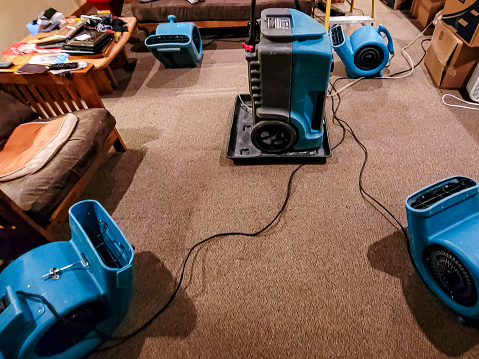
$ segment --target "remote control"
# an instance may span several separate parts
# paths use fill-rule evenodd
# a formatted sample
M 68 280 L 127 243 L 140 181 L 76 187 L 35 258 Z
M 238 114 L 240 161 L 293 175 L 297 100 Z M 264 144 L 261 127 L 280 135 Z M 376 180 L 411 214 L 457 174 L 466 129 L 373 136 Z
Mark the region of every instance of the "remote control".
M 50 70 L 57 70 L 70 69 L 74 69 L 79 67 L 77 66 L 79 66 L 77 62 L 70 62 L 68 63 L 64 63 L 54 64 L 47 66 L 47 69 Z
M 0 69 L 5 69 L 10 68 L 13 64 L 13 63 L 8 61 L 6 62 L 0 62 Z

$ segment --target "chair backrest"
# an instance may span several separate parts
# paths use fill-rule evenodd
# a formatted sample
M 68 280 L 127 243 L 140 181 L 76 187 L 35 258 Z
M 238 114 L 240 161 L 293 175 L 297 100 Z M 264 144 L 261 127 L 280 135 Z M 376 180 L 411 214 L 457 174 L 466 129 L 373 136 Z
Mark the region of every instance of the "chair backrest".
M 93 66 L 89 65 L 87 68 L 76 71 L 69 75 L 53 75 L 49 73 L 39 74 L 14 74 L 10 72 L 0 72 L 0 89 L 10 94 L 22 102 L 32 107 L 38 114 L 42 118 L 46 118 L 53 117 L 82 109 L 104 107 L 93 80 L 91 73 Z

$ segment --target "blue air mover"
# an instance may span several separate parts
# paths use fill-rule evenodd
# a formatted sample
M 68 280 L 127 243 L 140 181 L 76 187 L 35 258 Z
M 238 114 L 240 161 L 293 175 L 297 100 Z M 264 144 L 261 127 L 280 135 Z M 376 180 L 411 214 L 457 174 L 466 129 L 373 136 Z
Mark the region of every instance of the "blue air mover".
M 238 159 L 261 157 L 302 158 L 319 157 L 325 158 L 330 155 L 324 112 L 324 107 L 332 60 L 332 51 L 331 42 L 324 27 L 305 13 L 292 9 L 282 9 L 271 8 L 261 11 L 259 43 L 256 44 L 255 27 L 251 25 L 249 45 L 243 45 L 247 51 L 246 56 L 249 66 L 249 96 L 240 95 L 241 105 L 248 104 L 249 119 L 242 122 L 234 117 L 228 152 L 228 158 Z M 248 141 L 254 145 L 250 147 Z
M 174 15 L 168 15 L 169 23 L 160 24 L 157 26 L 155 34 L 149 35 L 145 40 L 145 44 L 155 57 L 167 68 L 190 67 L 196 67 L 201 60 L 203 55 L 202 42 L 200 33 L 197 27 L 194 23 L 177 23 Z
M 479 204 L 478 183 L 472 179 L 458 176 L 445 179 L 427 187 L 409 196 L 406 201 L 406 206 L 408 225 L 410 254 L 418 272 L 435 295 L 454 311 L 464 318 L 479 319 L 479 310 L 477 284 L 479 280 Z
M 360 77 L 381 76 L 381 70 L 385 67 L 389 60 L 389 54 L 394 54 L 393 41 L 387 29 L 382 24 L 377 28 L 370 26 L 363 26 L 355 31 L 348 39 L 342 27 L 339 25 L 331 28 L 330 33 L 334 50 L 338 54 L 346 69 L 348 76 L 354 78 Z M 386 35 L 388 41 L 386 45 L 382 36 L 382 33 Z
M 72 206 L 69 211 L 72 240 L 50 243 L 30 251 L 18 258 L 0 273 L 0 358 L 9 359 L 71 359 L 84 357 L 111 336 L 123 319 L 128 310 L 132 292 L 132 264 L 134 257 L 133 249 L 109 215 L 97 201 L 83 201 Z

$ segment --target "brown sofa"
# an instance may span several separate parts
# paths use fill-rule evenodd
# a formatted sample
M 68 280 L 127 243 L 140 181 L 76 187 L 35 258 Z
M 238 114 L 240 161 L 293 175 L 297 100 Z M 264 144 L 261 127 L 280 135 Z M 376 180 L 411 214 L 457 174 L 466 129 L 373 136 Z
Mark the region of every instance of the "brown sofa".
M 159 0 L 146 3 L 142 3 L 138 0 L 135 0 L 131 5 L 132 14 L 137 18 L 139 27 L 147 29 L 150 31 L 154 30 L 154 24 L 167 21 L 168 15 L 175 15 L 178 22 L 195 22 L 198 27 L 226 27 L 245 26 L 250 19 L 251 9 L 251 0 L 206 0 L 191 5 L 187 0 Z M 259 18 L 262 10 L 266 8 L 295 8 L 295 4 L 294 0 L 256 0 L 256 18 Z M 314 0 L 299 0 L 300 10 L 311 15 L 314 7 Z

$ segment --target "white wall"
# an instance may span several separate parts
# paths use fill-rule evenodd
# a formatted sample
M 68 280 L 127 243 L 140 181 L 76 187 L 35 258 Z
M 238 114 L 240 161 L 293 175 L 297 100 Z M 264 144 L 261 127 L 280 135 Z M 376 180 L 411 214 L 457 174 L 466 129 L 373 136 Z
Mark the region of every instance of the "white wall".
M 70 15 L 80 7 L 86 0 L 0 0 L 0 52 L 7 47 L 11 45 L 15 41 L 20 40 L 29 34 L 26 24 L 36 18 L 42 11 L 52 7 L 66 16 Z

